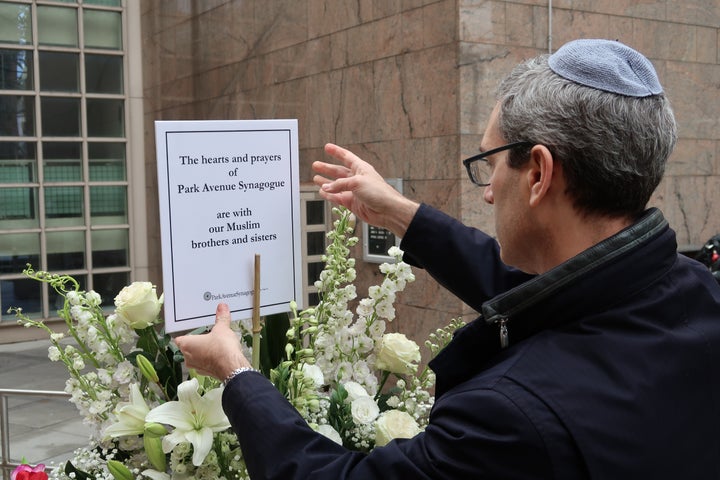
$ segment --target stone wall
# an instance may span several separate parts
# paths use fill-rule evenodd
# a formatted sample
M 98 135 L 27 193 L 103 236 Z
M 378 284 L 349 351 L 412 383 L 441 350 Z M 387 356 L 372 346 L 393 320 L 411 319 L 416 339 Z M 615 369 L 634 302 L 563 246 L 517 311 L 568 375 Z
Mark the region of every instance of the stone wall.
M 570 39 L 597 37 L 619 39 L 650 56 L 674 105 L 680 125 L 681 140 L 668 168 L 668 176 L 654 196 L 653 204 L 661 207 L 678 233 L 681 247 L 695 248 L 720 229 L 720 219 L 710 209 L 720 205 L 719 50 L 720 3 L 715 0 L 673 1 L 585 0 L 535 1 L 425 0 L 237 0 L 154 0 L 142 2 L 148 205 L 149 258 L 156 259 L 151 280 L 161 285 L 153 121 L 165 119 L 237 119 L 296 118 L 300 121 L 301 181 L 310 182 L 310 162 L 323 158 L 322 147 L 327 141 L 345 145 L 370 162 L 386 177 L 403 177 L 405 194 L 492 232 L 492 210 L 483 204 L 481 191 L 468 182 L 459 159 L 477 151 L 499 79 L 522 59 L 555 49 Z M 400 298 L 398 326 L 419 339 L 454 315 L 473 313 L 434 283 L 424 272 L 418 272 L 418 279 Z M 358 268 L 360 290 L 377 281 L 376 264 Z
M 671 101 L 679 124 L 679 142 L 668 164 L 666 176 L 650 202 L 663 210 L 673 228 L 677 231 L 679 249 L 692 251 L 700 247 L 711 235 L 720 232 L 720 217 L 714 213 L 720 206 L 720 2 L 713 0 L 674 1 L 668 0 L 632 0 L 489 1 L 459 0 L 460 129 L 463 154 L 469 155 L 477 150 L 484 123 L 493 103 L 492 90 L 504 73 L 520 60 L 556 49 L 574 38 L 614 38 L 635 48 L 650 58 Z M 469 182 L 463 180 L 463 219 L 469 223 L 491 229 L 491 214 L 479 201 L 476 191 Z M 552 13 L 547 3 L 552 3 Z

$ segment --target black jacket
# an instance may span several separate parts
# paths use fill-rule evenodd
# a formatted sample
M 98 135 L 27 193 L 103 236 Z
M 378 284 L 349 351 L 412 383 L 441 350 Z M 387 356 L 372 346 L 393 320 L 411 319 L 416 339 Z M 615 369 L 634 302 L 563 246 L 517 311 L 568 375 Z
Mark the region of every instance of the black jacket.
M 496 241 L 423 204 L 401 244 L 408 262 L 422 267 L 465 302 L 482 312 L 482 316 L 458 332 L 453 341 L 431 364 L 437 375 L 436 401 L 427 430 L 411 440 L 397 440 L 366 455 L 346 451 L 305 426 L 303 420 L 260 374 L 239 375 L 227 386 L 222 404 L 240 440 L 252 478 L 387 479 L 545 479 L 720 479 L 720 289 L 705 267 L 676 253 L 675 236 L 658 210 L 649 210 L 639 222 L 545 274 L 532 277 L 504 266 L 499 260 Z M 501 346 L 502 327 L 506 327 L 508 347 Z

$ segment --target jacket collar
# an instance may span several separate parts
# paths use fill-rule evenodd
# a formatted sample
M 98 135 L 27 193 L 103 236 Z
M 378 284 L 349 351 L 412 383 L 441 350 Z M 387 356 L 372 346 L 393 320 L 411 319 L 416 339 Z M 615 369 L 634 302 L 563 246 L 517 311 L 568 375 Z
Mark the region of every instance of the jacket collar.
M 430 362 L 430 367 L 437 373 L 436 396 L 439 396 L 454 385 L 465 380 L 480 369 L 484 363 L 511 344 L 515 344 L 540 331 L 567 323 L 647 286 L 649 276 L 653 277 L 670 268 L 675 259 L 676 247 L 674 234 L 660 211 L 650 208 L 637 222 L 549 271 L 534 277 L 522 284 L 485 302 L 481 308 L 482 316 L 456 332 L 451 343 Z M 616 261 L 625 256 L 623 263 Z M 643 246 L 641 254 L 636 253 Z
M 549 299 L 559 291 L 566 289 L 591 273 L 613 263 L 617 259 L 633 251 L 664 230 L 668 228 L 668 224 L 659 209 L 650 209 L 635 223 L 543 274 L 536 276 L 524 283 L 484 303 L 481 308 L 482 316 L 487 323 L 497 325 L 500 329 L 501 348 L 509 346 L 508 320 Z

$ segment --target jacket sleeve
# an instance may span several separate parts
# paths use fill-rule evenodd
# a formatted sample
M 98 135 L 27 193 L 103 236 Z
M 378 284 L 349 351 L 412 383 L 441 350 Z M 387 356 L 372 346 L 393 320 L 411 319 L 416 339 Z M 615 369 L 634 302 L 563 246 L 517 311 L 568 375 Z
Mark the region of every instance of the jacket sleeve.
M 404 261 L 414 266 L 426 269 L 435 280 L 478 312 L 483 302 L 532 278 L 532 276 L 504 264 L 500 258 L 499 246 L 495 240 L 479 230 L 466 226 L 453 218 L 422 203 L 402 240 L 400 247 L 404 252 Z
M 259 373 L 245 373 L 234 378 L 224 390 L 223 407 L 238 438 L 251 478 L 271 480 L 327 480 L 456 479 L 460 478 L 495 479 L 536 479 L 551 478 L 551 466 L 543 441 L 530 421 L 506 396 L 489 389 L 479 389 L 444 395 L 434 408 L 430 424 L 425 431 L 411 439 L 395 440 L 366 454 L 347 450 L 311 429 L 273 385 Z

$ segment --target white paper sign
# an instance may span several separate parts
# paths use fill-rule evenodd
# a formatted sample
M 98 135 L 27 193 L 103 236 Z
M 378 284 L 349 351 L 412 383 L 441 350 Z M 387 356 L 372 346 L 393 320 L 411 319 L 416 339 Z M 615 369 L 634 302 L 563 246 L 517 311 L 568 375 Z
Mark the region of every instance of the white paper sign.
M 302 284 L 299 211 L 299 174 L 297 120 L 240 120 L 234 121 L 155 121 L 157 155 L 166 331 L 173 332 L 213 324 L 217 303 L 228 303 L 234 319 L 252 317 L 254 266 L 255 255 L 260 254 L 260 314 L 265 315 L 287 311 L 291 300 L 302 301 Z

